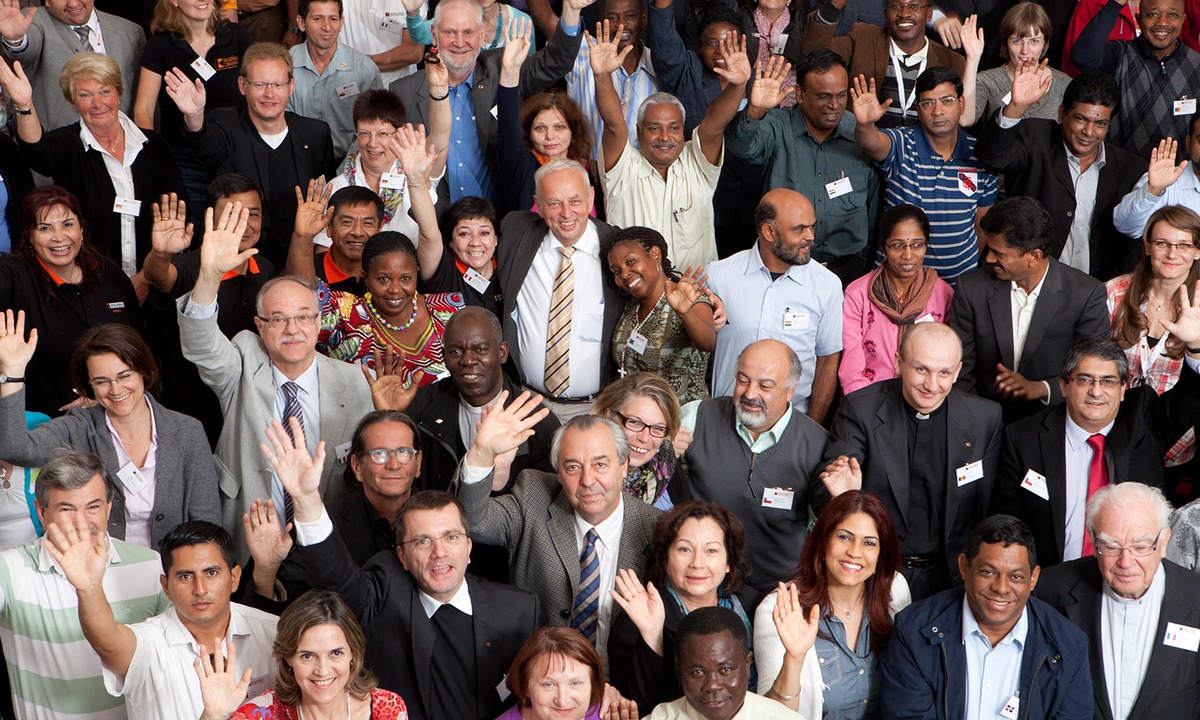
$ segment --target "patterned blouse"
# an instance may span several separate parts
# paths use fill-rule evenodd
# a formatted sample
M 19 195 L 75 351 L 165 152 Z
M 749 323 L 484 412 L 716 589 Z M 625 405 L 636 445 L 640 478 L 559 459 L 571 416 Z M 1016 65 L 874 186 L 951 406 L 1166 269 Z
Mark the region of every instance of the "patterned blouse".
M 453 313 L 466 305 L 461 292 L 423 295 L 430 320 L 415 346 L 404 345 L 396 339 L 394 328 L 379 315 L 371 303 L 370 292 L 364 298 L 347 292 L 331 290 L 323 280 L 318 282 L 318 298 L 321 308 L 321 323 L 317 341 L 318 351 L 334 359 L 365 364 L 370 369 L 375 369 L 375 350 L 390 347 L 404 358 L 402 376 L 407 383 L 418 369 L 425 372 L 421 385 L 427 385 L 448 375 L 443 359 L 442 339 L 446 322 Z
M 229 720 L 299 720 L 298 708 L 282 703 L 272 689 L 254 698 L 243 705 L 230 716 Z M 390 691 L 377 688 L 371 691 L 371 720 L 407 720 L 408 717 L 405 704 L 401 697 Z
M 680 317 L 663 298 L 646 319 L 639 324 L 637 313 L 639 304 L 635 301 L 628 301 L 617 324 L 611 344 L 612 356 L 622 376 L 639 371 L 647 371 L 661 376 L 672 386 L 681 404 L 709 398 L 709 391 L 704 381 L 710 353 L 698 350 L 693 344 Z M 629 344 L 630 338 L 635 330 L 647 340 L 641 353 Z M 700 302 L 709 303 L 708 298 L 702 295 Z

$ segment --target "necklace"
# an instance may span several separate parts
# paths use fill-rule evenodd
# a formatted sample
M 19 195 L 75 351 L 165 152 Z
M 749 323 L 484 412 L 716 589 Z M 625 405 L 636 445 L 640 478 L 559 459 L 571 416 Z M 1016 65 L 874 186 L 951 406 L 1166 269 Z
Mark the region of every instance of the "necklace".
M 664 302 L 665 298 L 665 289 L 658 301 L 644 319 L 637 321 L 631 332 L 629 340 L 622 346 L 621 359 L 619 365 L 619 373 L 620 377 L 625 377 L 627 373 L 625 362 L 626 354 L 635 336 L 640 336 L 644 338 L 640 333 L 641 328 L 655 315 Z M 642 345 L 642 351 L 646 347 Z M 638 351 L 640 355 L 643 352 Z
M 124 445 L 129 446 L 138 444 L 145 440 L 149 435 L 154 424 L 150 421 L 144 434 L 135 440 L 127 441 L 125 439 L 121 438 L 119 433 L 117 433 L 118 440 Z
M 351 715 L 350 698 L 348 690 L 346 693 L 346 720 L 350 720 Z M 297 704 L 297 709 L 299 716 L 299 720 L 305 720 L 304 712 L 301 704 Z
M 410 319 L 402 326 L 397 326 L 393 325 L 383 318 L 381 314 L 374 305 L 370 293 L 366 293 L 365 300 L 367 306 L 375 319 L 386 328 L 395 332 L 403 332 L 412 326 L 415 322 L 417 318 L 418 312 L 416 300 L 418 293 L 414 293 L 412 300 L 412 313 Z
M 836 603 L 835 603 L 830 596 L 829 602 L 835 609 L 844 614 L 846 619 L 853 619 L 853 614 L 852 610 L 848 610 L 841 607 Z M 863 601 L 861 596 L 853 605 L 858 605 Z

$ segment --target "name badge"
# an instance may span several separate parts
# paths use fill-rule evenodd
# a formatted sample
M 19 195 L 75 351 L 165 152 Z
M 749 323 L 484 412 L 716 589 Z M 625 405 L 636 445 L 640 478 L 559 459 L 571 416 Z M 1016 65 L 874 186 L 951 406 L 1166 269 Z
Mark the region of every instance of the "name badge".
M 965 195 L 969 197 L 974 195 L 978 188 L 978 173 L 973 171 L 959 171 L 957 177 L 959 190 Z
M 140 215 L 141 207 L 141 201 L 134 199 L 117 196 L 114 202 L 113 211 L 120 214 L 134 216 Z
M 978 460 L 960 467 L 956 469 L 957 485 L 960 487 L 980 479 L 983 477 L 983 473 L 982 460 Z
M 119 311 L 125 309 L 125 304 L 123 301 L 109 302 L 106 306 L 112 311 Z
M 913 323 L 919 323 L 936 322 L 936 320 L 931 313 L 927 313 L 919 317 Z
M 1175 116 L 1192 115 L 1196 113 L 1197 109 L 1197 98 L 1184 98 L 1173 101 L 1173 113 Z
M 771 46 L 771 54 L 781 55 L 784 53 L 784 49 L 787 43 L 789 37 L 789 33 L 781 33 L 777 42 Z
M 469 267 L 463 275 L 464 280 L 474 289 L 481 293 L 485 292 L 490 284 L 490 280 L 477 271 Z
M 120 469 L 117 474 L 119 479 L 126 490 L 126 495 L 136 495 L 149 484 L 149 480 L 144 476 L 138 468 L 130 462 Z
M 787 488 L 766 488 L 762 500 L 762 507 L 767 507 L 788 510 L 792 510 L 795 493 L 793 489 Z
M 829 198 L 833 199 L 852 192 L 853 188 L 849 177 L 842 177 L 825 185 Z
M 197 57 L 196 60 L 191 63 L 191 66 L 204 82 L 208 80 L 215 74 L 216 70 L 202 57 Z
M 633 331 L 630 336 L 627 342 L 627 346 L 639 354 L 644 354 L 648 341 L 647 337 L 636 331 Z
M 506 701 L 511 694 L 511 693 L 507 685 L 507 675 L 505 675 L 496 687 L 496 691 L 501 701 L 502 702 Z
M 356 82 L 351 82 L 335 88 L 337 94 L 340 99 L 344 99 L 359 94 L 360 91 Z
M 1017 720 L 1019 712 L 1019 696 L 1015 693 L 1006 703 L 999 713 L 999 715 L 1007 720 Z
M 351 442 L 347 442 L 340 445 L 335 448 L 336 463 L 339 465 L 343 465 L 347 463 L 351 450 Z
M 406 186 L 406 176 L 402 173 L 386 172 L 381 175 L 380 186 L 383 189 L 392 189 L 403 190 Z
M 1021 487 L 1043 499 L 1049 501 L 1048 488 L 1046 477 L 1030 469 L 1029 469 L 1021 482 Z
M 805 312 L 797 312 L 785 311 L 783 319 L 783 330 L 805 330 L 809 328 L 809 313 Z
M 274 673 L 269 673 L 260 677 L 252 678 L 248 690 L 247 697 L 256 697 L 252 693 L 256 693 L 260 694 L 273 687 L 274 681 Z
M 400 13 L 389 12 L 384 14 L 384 18 L 380 21 L 380 25 L 383 29 L 396 34 L 402 34 L 407 25 L 406 20 L 402 17 L 396 17 L 404 14 Z
M 1163 642 L 1166 646 L 1178 648 L 1193 652 L 1197 652 L 1200 647 L 1200 629 L 1172 622 L 1168 622 Z

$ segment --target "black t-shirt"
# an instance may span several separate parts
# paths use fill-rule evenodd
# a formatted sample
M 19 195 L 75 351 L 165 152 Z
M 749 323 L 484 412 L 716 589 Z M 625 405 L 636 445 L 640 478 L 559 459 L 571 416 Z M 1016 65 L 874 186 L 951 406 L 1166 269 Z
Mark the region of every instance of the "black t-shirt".
M 462 294 L 467 305 L 482 307 L 499 316 L 501 312 L 503 296 L 494 272 L 486 289 L 482 292 L 474 288 L 464 277 L 465 268 L 460 269 L 455 258 L 447 247 L 443 252 L 442 258 L 434 275 L 427 281 L 422 281 L 422 291 L 428 294 L 435 293 L 457 292 Z
M 205 59 L 216 73 L 204 83 L 206 94 L 206 110 L 243 105 L 245 101 L 238 87 L 241 59 L 252 41 L 247 31 L 235 23 L 221 23 L 217 28 L 214 45 L 206 55 Z M 198 55 L 184 39 L 168 33 L 152 34 L 146 42 L 141 61 L 141 67 L 163 76 L 174 68 L 180 68 L 192 82 L 201 77 L 192 66 Z M 165 82 L 160 87 L 158 103 L 160 115 L 161 133 L 173 147 L 182 128 L 182 115 L 168 94 Z

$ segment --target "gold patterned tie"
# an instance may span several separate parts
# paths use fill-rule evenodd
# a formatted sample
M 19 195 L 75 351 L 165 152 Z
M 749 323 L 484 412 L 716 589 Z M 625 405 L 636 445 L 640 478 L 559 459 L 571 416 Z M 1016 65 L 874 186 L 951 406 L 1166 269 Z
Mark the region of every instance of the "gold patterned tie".
M 570 385 L 570 363 L 569 358 L 574 280 L 571 258 L 575 251 L 574 247 L 560 247 L 556 250 L 563 256 L 553 286 L 548 326 L 544 377 L 546 390 L 551 397 L 559 397 Z

